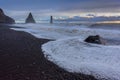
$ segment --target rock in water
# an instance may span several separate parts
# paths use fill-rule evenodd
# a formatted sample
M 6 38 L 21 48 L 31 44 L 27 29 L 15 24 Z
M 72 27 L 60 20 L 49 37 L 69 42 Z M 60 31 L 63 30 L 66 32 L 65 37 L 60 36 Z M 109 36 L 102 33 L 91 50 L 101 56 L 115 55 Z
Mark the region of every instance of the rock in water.
M 105 46 L 105 41 L 98 35 L 94 36 L 90 36 L 84 40 L 85 42 L 98 44 L 104 44 Z
M 50 24 L 53 24 L 53 16 L 50 16 Z
M 0 8 L 0 23 L 12 24 L 15 23 L 15 20 L 11 18 L 10 17 L 5 15 L 3 10 Z
M 28 23 L 36 23 L 32 15 L 32 13 L 29 13 L 29 14 L 25 22 Z

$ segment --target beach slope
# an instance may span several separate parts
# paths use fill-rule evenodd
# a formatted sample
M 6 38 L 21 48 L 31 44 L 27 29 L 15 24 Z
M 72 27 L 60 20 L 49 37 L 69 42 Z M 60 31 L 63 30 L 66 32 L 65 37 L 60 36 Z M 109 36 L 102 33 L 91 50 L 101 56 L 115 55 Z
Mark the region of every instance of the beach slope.
M 0 25 L 0 80 L 97 80 L 93 77 L 88 75 L 79 74 L 75 73 L 70 73 L 66 71 L 65 70 L 58 67 L 58 66 L 51 62 L 46 59 L 43 54 L 41 49 L 41 45 L 49 41 L 50 40 L 44 39 L 40 39 L 36 38 L 28 33 L 27 33 L 20 31 L 15 31 L 10 29 L 9 30 L 10 26 L 2 25 Z

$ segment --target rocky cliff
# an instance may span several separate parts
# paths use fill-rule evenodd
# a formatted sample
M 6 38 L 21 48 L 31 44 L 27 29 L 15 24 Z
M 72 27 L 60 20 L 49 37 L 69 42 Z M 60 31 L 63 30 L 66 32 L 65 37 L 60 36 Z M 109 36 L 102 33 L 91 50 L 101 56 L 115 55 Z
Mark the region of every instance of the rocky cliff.
M 0 23 L 12 24 L 15 23 L 15 20 L 8 16 L 4 14 L 4 12 L 0 7 Z

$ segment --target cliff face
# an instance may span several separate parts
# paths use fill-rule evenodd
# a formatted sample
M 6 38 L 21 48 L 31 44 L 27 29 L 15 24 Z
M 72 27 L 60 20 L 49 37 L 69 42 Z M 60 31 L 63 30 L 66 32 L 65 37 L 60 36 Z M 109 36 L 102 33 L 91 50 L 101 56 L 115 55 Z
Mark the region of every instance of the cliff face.
M 12 24 L 15 23 L 15 20 L 10 17 L 5 15 L 3 10 L 1 8 L 0 11 L 0 23 Z
M 29 13 L 29 14 L 25 22 L 26 23 L 36 23 L 32 15 L 32 13 Z
M 5 23 L 5 17 L 4 13 L 2 9 L 0 9 L 0 23 Z

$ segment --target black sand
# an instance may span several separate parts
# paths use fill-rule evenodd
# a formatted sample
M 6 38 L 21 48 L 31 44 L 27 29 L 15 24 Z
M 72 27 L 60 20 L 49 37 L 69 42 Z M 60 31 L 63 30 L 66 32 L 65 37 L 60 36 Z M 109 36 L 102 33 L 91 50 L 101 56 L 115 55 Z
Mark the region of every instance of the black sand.
M 0 80 L 96 80 L 94 77 L 86 75 L 74 73 L 70 73 L 66 71 L 65 70 L 58 67 L 58 66 L 44 58 L 44 56 L 41 49 L 41 45 L 49 41 L 49 40 L 44 39 L 40 39 L 36 38 L 33 36 L 27 33 L 23 32 L 19 32 L 9 29 L 9 26 L 1 25 L 0 28 Z

